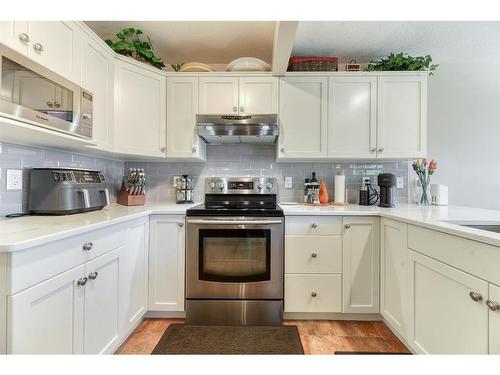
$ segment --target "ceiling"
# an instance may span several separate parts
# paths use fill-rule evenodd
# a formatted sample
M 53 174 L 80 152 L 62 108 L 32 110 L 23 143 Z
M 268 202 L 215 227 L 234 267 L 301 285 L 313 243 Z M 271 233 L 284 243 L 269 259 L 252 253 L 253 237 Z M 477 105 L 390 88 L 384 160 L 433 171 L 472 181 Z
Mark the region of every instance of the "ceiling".
M 299 22 L 292 54 L 299 55 L 338 56 L 342 63 L 354 58 L 361 62 L 365 62 L 387 55 L 391 52 L 404 52 L 417 56 L 429 54 L 433 57 L 433 62 L 480 61 L 484 62 L 493 61 L 500 61 L 500 22 L 453 22 L 443 21 L 439 22 L 421 21 L 408 22 L 374 21 L 363 22 L 359 21 L 346 22 L 338 21 L 324 21 L 318 22 Z
M 126 27 L 140 28 L 150 37 L 156 54 L 169 64 L 195 61 L 212 64 L 226 64 L 237 58 L 247 56 L 259 58 L 267 62 L 271 62 L 275 21 L 269 21 L 176 21 L 86 21 L 87 25 L 103 39 L 113 38 L 117 32 Z

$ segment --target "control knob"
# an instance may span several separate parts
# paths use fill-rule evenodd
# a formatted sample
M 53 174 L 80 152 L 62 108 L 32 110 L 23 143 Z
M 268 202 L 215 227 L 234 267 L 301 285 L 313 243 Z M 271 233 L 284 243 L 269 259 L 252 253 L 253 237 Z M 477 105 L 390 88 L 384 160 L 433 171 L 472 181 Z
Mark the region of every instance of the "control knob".
M 268 190 L 272 190 L 273 186 L 273 183 L 271 182 L 267 182 L 266 186 Z
M 210 181 L 209 184 L 210 189 L 213 190 L 216 188 L 216 184 L 215 181 Z
M 259 191 L 262 191 L 263 187 L 263 185 L 258 185 L 257 188 Z

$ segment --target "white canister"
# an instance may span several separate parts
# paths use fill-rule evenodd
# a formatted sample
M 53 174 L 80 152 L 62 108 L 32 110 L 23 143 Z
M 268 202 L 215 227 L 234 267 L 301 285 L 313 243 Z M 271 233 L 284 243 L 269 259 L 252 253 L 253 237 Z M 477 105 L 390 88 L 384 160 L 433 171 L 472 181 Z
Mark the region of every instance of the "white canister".
M 337 203 L 344 203 L 345 201 L 345 176 L 342 172 L 338 171 L 334 179 L 334 202 Z

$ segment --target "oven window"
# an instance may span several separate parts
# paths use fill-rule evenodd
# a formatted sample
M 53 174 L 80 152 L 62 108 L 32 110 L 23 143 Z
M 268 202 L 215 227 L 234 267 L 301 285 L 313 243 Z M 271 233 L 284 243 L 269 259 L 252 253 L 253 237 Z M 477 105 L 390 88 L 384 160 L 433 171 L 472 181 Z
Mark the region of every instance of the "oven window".
M 222 282 L 251 282 L 266 281 L 270 280 L 270 240 L 271 242 L 270 230 L 264 229 L 247 229 L 243 230 L 235 229 L 199 229 L 199 280 Z

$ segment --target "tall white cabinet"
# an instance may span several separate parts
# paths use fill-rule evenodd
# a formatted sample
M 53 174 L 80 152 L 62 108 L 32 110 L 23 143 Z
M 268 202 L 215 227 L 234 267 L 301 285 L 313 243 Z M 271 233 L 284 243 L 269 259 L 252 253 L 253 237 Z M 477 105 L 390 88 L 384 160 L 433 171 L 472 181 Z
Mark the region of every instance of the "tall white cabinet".
M 159 71 L 157 72 L 143 64 L 116 58 L 115 62 L 114 119 L 114 148 L 116 152 L 146 156 L 158 156 L 162 157 L 166 155 L 166 76 Z
M 279 109 L 280 133 L 278 144 L 278 159 L 290 158 L 295 159 L 314 159 L 327 157 L 327 135 L 328 77 L 305 77 L 287 77 L 280 79 Z
M 196 115 L 198 112 L 199 99 L 198 90 L 198 77 L 186 77 L 167 77 L 167 147 L 166 156 L 170 158 L 191 159 L 206 160 L 206 144 L 198 136 L 196 132 Z

